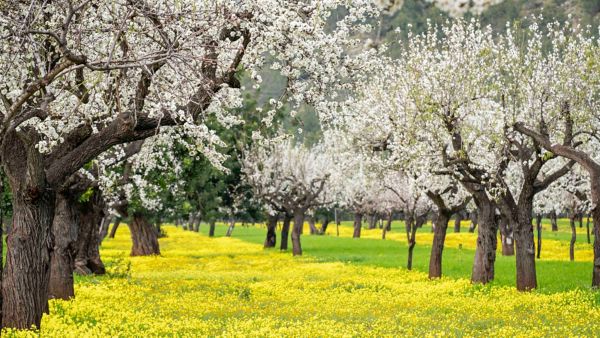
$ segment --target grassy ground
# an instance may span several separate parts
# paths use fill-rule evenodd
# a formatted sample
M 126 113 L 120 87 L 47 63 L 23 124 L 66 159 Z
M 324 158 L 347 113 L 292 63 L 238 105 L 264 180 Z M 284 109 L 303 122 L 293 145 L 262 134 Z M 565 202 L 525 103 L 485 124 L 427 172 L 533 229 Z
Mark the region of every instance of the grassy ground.
M 302 244 L 305 254 L 312 256 L 318 261 L 339 262 L 390 268 L 406 267 L 408 250 L 403 222 L 393 222 L 392 227 L 393 231 L 387 234 L 387 240 L 381 240 L 381 230 L 362 230 L 362 239 L 352 239 L 351 222 L 343 222 L 340 228 L 340 237 L 336 237 L 336 230 L 334 225 L 329 228 L 325 236 L 302 235 Z M 587 244 L 586 229 L 577 227 L 577 239 L 574 263 L 569 261 L 569 243 L 571 234 L 568 220 L 559 220 L 559 232 L 552 232 L 549 224 L 544 220 L 542 233 L 543 239 L 542 244 L 541 259 L 536 262 L 540 292 L 553 292 L 569 290 L 576 288 L 588 288 L 591 282 L 592 262 L 593 253 L 591 244 Z M 455 278 L 470 278 L 476 243 L 476 233 L 468 233 L 468 222 L 463 222 L 461 233 L 452 233 L 453 229 L 449 229 L 443 259 L 443 274 Z M 414 250 L 413 269 L 427 273 L 432 239 L 431 228 L 429 223 L 417 232 L 417 244 Z M 515 286 L 515 256 L 501 256 L 500 243 L 495 267 L 496 275 L 495 285 Z M 234 237 L 248 242 L 260 244 L 264 243 L 265 231 L 264 227 L 250 227 L 237 226 L 234 232 Z M 216 237 L 225 236 L 226 226 L 219 226 L 216 232 Z M 208 226 L 203 224 L 200 228 L 200 233 L 208 234 Z M 305 234 L 310 233 L 306 226 Z
M 429 281 L 425 273 L 429 252 L 430 229 L 424 228 L 419 233 L 415 255 L 415 271 L 405 271 L 406 247 L 400 224 L 393 223 L 394 230 L 385 242 L 379 239 L 379 230 L 364 231 L 362 239 L 351 239 L 351 227 L 345 225 L 340 228 L 340 237 L 335 236 L 335 227 L 325 236 L 302 236 L 305 257 L 292 257 L 290 253 L 262 249 L 265 231 L 259 227 L 236 227 L 232 238 L 224 238 L 225 226 L 217 226 L 216 238 L 206 237 L 207 226 L 203 224 L 199 235 L 166 225 L 167 237 L 160 240 L 162 255 L 158 257 L 127 257 L 131 246 L 127 227 L 120 227 L 115 239 L 106 239 L 101 252 L 108 269 L 107 276 L 77 277 L 75 300 L 69 301 L 52 301 L 50 315 L 44 316 L 41 332 L 4 332 L 3 336 L 41 335 L 53 337 L 156 336 L 422 336 L 597 336 L 600 328 L 600 293 L 590 290 L 591 266 L 589 258 L 591 247 L 581 235 L 576 252 L 577 262 L 568 262 L 568 227 L 561 223 L 561 231 L 553 234 L 548 231 L 538 268 L 541 290 L 530 293 L 520 293 L 514 290 L 514 257 L 498 257 L 494 286 L 472 286 L 468 280 L 472 262 L 475 234 L 449 234 L 447 248 L 444 253 L 444 273 L 449 276 L 437 281 Z

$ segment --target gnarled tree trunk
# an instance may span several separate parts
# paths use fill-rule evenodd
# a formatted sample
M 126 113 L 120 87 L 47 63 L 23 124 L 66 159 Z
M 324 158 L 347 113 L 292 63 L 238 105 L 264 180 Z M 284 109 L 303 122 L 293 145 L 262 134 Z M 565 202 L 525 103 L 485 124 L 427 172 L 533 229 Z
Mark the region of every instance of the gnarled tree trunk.
M 356 212 L 354 215 L 354 223 L 353 225 L 354 229 L 353 234 L 353 238 L 360 238 L 362 225 L 362 213 Z
M 500 222 L 499 227 L 501 236 L 502 254 L 504 256 L 512 256 L 515 254 L 514 245 L 514 234 L 511 226 L 507 217 L 502 215 L 499 221 Z
M 293 256 L 302 255 L 301 241 L 300 240 L 301 235 L 304 222 L 304 215 L 305 211 L 302 209 L 298 209 L 294 211 L 294 224 L 291 237 L 292 237 Z
M 75 245 L 78 233 L 78 212 L 75 210 L 77 201 L 71 196 L 67 194 L 59 193 L 56 199 L 55 216 L 53 221 L 52 230 L 54 238 L 54 246 L 51 255 L 50 273 L 48 291 L 48 298 L 69 299 L 74 297 L 73 268 L 74 268 Z
M 322 233 L 320 234 L 326 234 L 327 229 L 330 222 L 330 220 L 328 216 L 325 216 L 322 223 L 320 232 Z
M 292 217 L 286 213 L 284 215 L 283 223 L 281 231 L 281 239 L 280 250 L 284 251 L 288 249 L 288 241 L 290 226 L 291 221 Z
M 54 215 L 55 199 L 54 189 L 48 185 L 42 156 L 35 147 L 38 139 L 29 140 L 27 145 L 14 131 L 4 136 L 0 155 L 4 165 L 4 172 L 8 178 L 12 194 L 13 220 L 12 228 L 8 234 L 6 260 L 2 280 L 2 325 L 7 328 L 28 329 L 34 326 L 39 327 L 43 313 L 48 310 L 48 287 L 50 267 L 50 253 L 53 247 L 51 229 Z
M 133 243 L 131 252 L 131 256 L 137 256 L 160 255 L 160 252 L 158 240 L 158 235 L 153 225 L 148 221 L 143 213 L 139 212 L 135 212 L 131 223 L 129 226 Z
M 494 265 L 496 256 L 497 240 L 497 232 L 498 228 L 495 217 L 495 205 L 486 198 L 483 194 L 478 193 L 474 196 L 479 212 L 479 228 L 477 240 L 477 244 L 471 279 L 473 283 L 479 283 L 486 284 L 494 279 Z
M 42 315 L 48 310 L 48 287 L 50 268 L 50 255 L 52 243 L 50 232 L 54 214 L 54 203 L 55 197 L 51 190 L 41 186 L 18 187 L 16 183 L 11 183 L 13 211 L 13 226 L 7 237 L 7 246 L 6 263 L 3 271 L 2 286 L 2 323 L 4 327 L 23 329 L 28 329 L 33 326 L 40 327 Z
M 276 230 L 278 218 L 277 215 L 268 215 L 267 224 L 267 233 L 266 238 L 264 244 L 264 248 L 271 248 L 276 246 Z
M 439 212 L 436 218 L 434 234 L 429 264 L 429 279 L 440 278 L 442 275 L 442 257 L 444 246 L 448 225 L 451 216 L 447 213 Z

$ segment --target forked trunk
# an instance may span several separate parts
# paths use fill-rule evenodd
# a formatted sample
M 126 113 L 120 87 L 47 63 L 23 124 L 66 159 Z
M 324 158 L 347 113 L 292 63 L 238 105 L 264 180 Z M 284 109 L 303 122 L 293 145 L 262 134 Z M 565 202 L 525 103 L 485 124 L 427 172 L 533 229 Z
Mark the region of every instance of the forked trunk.
M 291 219 L 291 215 L 290 217 L 286 212 L 284 215 L 283 223 L 281 231 L 281 239 L 280 250 L 284 251 L 288 249 L 288 242 Z
M 271 248 L 275 247 L 276 243 L 276 230 L 278 218 L 277 215 L 268 215 L 267 224 L 267 233 L 266 238 L 264 244 L 264 248 Z
M 440 278 L 442 275 L 442 258 L 444 246 L 448 225 L 450 219 L 450 215 L 443 212 L 439 212 L 436 219 L 433 241 L 431 251 L 429 266 L 429 279 Z
M 569 220 L 570 220 L 571 236 L 570 242 L 569 253 L 570 261 L 574 261 L 574 248 L 576 240 L 576 230 L 575 219 L 575 215 L 570 215 Z
M 391 225 L 393 217 L 393 214 L 390 212 L 388 215 L 386 222 L 387 223 L 383 226 L 382 233 L 382 239 L 386 240 L 386 236 L 387 232 L 391 230 Z
M 354 222 L 353 227 L 354 229 L 353 234 L 353 238 L 360 238 L 362 225 L 362 214 L 358 212 L 356 212 L 354 216 Z
M 216 227 L 214 219 L 209 222 L 209 237 L 214 237 L 215 233 L 215 227 Z
M 148 221 L 143 213 L 139 212 L 135 212 L 133 215 L 133 220 L 129 226 L 131 231 L 132 244 L 131 256 L 139 256 L 160 255 L 160 252 L 157 232 L 153 225 Z
M 55 215 L 52 226 L 52 231 L 54 238 L 54 246 L 51 255 L 50 273 L 48 289 L 48 297 L 67 300 L 74 297 L 74 286 L 73 275 L 75 247 L 78 231 L 78 220 L 75 201 L 70 195 L 59 193 L 56 199 Z
M 292 236 L 293 256 L 302 255 L 301 241 L 300 239 L 304 222 L 304 210 L 300 209 L 294 212 L 294 224 L 292 233 L 291 238 Z

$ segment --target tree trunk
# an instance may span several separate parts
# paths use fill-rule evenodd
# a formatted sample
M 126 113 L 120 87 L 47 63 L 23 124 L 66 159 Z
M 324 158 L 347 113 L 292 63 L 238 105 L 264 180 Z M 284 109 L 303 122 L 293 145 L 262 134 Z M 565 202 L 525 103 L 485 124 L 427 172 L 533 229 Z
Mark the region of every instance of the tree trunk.
M 569 218 L 570 222 L 571 233 L 571 237 L 569 251 L 570 261 L 574 261 L 574 248 L 576 240 L 576 234 L 575 215 L 571 214 Z
M 504 216 L 500 216 L 500 222 L 499 227 L 501 236 L 502 252 L 502 256 L 512 256 L 515 254 L 514 243 L 514 236 L 513 229 L 509 222 L 508 217 Z
M 454 231 L 454 233 L 460 233 L 461 229 L 461 222 L 463 218 L 462 210 L 461 212 L 457 212 L 455 216 Z
M 327 228 L 330 222 L 330 218 L 329 220 L 328 216 L 325 216 L 322 223 L 320 232 L 322 233 L 320 234 L 326 234 Z
M 319 232 L 315 224 L 315 218 L 312 216 L 310 216 L 308 221 L 311 235 L 318 234 Z
M 450 215 L 446 213 L 442 212 L 438 212 L 436 219 L 435 228 L 430 258 L 429 267 L 429 279 L 440 278 L 442 275 L 442 257 L 448 224 L 450 219 Z
M 7 237 L 7 246 L 6 263 L 3 271 L 2 286 L 2 323 L 5 328 L 28 329 L 34 326 L 39 328 L 43 314 L 48 308 L 48 287 L 50 267 L 50 254 L 52 243 L 50 232 L 54 214 L 55 197 L 51 190 L 41 186 L 18 188 L 15 183 L 11 183 L 13 211 L 13 226 Z
M 408 244 L 408 250 L 407 269 L 410 270 L 412 269 L 413 253 L 416 242 L 415 238 L 417 229 L 419 224 L 412 215 L 406 218 L 406 229 Z
M 291 236 L 292 238 L 293 256 L 302 255 L 301 241 L 300 240 L 301 235 L 304 222 L 304 210 L 300 209 L 294 211 L 294 225 Z
M 104 207 L 102 198 L 98 192 L 94 192 L 87 202 L 79 203 L 76 210 L 77 214 L 77 222 L 78 226 L 77 239 L 75 246 L 76 250 L 76 254 L 74 264 L 74 271 L 82 275 L 95 274 L 104 274 L 105 270 L 104 265 L 100 259 L 99 248 L 100 242 L 99 231 L 104 215 L 103 211 Z
M 375 214 L 370 215 L 369 218 L 369 229 L 374 229 L 376 228 L 377 218 L 377 214 L 373 213 Z
M 209 237 L 214 237 L 215 233 L 215 227 L 216 227 L 214 219 L 209 222 Z
M 536 217 L 536 221 L 537 239 L 537 249 L 536 247 L 537 253 L 537 259 L 540 259 L 541 254 L 542 238 L 542 215 L 537 213 Z
M 290 216 L 286 213 L 284 214 L 283 225 L 281 231 L 281 239 L 280 250 L 284 251 L 288 249 L 288 242 L 289 232 L 291 220 L 291 216 Z
M 478 215 L 477 210 L 476 210 L 471 213 L 471 223 L 469 229 L 469 233 L 474 233 L 475 230 L 478 224 Z
M 67 300 L 75 296 L 74 291 L 73 271 L 74 267 L 75 244 L 78 236 L 78 222 L 75 201 L 71 196 L 64 194 L 58 193 L 56 200 L 55 214 L 52 227 L 52 231 L 54 238 L 54 246 L 51 255 L 50 273 L 48 289 L 48 297 Z
M 116 217 L 114 221 L 113 227 L 112 227 L 110 232 L 109 234 L 109 238 L 114 238 L 116 234 L 116 232 L 120 224 L 121 220 L 121 218 L 120 217 Z
M 268 215 L 267 226 L 267 233 L 266 238 L 264 244 L 264 248 L 272 248 L 276 246 L 276 230 L 278 219 L 277 215 Z
M 390 212 L 388 215 L 386 222 L 387 223 L 383 226 L 382 233 L 382 239 L 385 240 L 387 232 L 391 230 L 391 225 L 393 217 L 393 213 Z
M 527 291 L 537 288 L 537 277 L 535 265 L 535 253 L 533 227 L 531 220 L 533 198 L 519 206 L 518 215 L 517 219 L 518 223 L 513 225 L 515 238 L 516 266 L 516 274 L 517 290 L 522 291 Z
M 479 283 L 486 284 L 494 279 L 494 265 L 496 256 L 497 240 L 497 232 L 498 228 L 495 217 L 495 207 L 493 203 L 488 200 L 486 196 L 482 196 L 484 193 L 478 193 L 475 199 L 479 212 L 479 228 L 477 240 L 477 244 L 471 279 L 473 283 Z
M 551 230 L 554 232 L 558 231 L 557 220 L 557 216 L 555 211 L 552 211 L 550 214 L 551 226 Z
M 353 238 L 360 238 L 362 225 L 362 214 L 358 212 L 356 212 L 354 216 L 354 222 L 353 226 L 354 226 Z
M 590 214 L 587 215 L 586 225 L 587 239 L 587 243 L 589 244 L 591 243 L 590 232 Z
M 229 224 L 226 234 L 226 237 L 231 237 L 233 231 L 235 227 L 235 220 L 232 218 L 231 217 Z
M 148 221 L 143 213 L 139 212 L 135 212 L 133 215 L 133 220 L 129 226 L 131 231 L 131 236 L 133 244 L 131 252 L 131 256 L 139 256 L 160 255 L 160 252 L 157 233 L 152 224 Z
M 340 220 L 337 213 L 337 209 L 334 209 L 334 215 L 336 227 L 336 236 L 339 237 L 339 232 Z

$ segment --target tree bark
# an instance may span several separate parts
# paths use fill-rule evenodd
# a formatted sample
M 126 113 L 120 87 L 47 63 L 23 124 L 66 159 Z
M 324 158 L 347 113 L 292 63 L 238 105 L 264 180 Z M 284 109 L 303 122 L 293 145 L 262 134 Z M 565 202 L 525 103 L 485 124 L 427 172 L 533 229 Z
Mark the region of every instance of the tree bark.
M 304 222 L 304 209 L 298 209 L 294 211 L 294 224 L 291 236 L 292 237 L 293 255 L 295 256 L 302 255 L 301 241 L 300 239 Z
M 438 212 L 436 219 L 434 234 L 429 264 L 429 279 L 440 278 L 442 275 L 442 257 L 447 230 L 450 217 L 449 213 Z
M 571 234 L 570 244 L 569 251 L 570 261 L 574 261 L 574 248 L 576 240 L 576 234 L 575 215 L 571 214 L 569 218 L 570 222 Z
M 216 227 L 214 219 L 209 222 L 209 237 L 214 237 L 215 233 L 215 227 Z
M 479 283 L 486 284 L 494 279 L 494 265 L 496 256 L 497 240 L 497 232 L 498 228 L 495 217 L 495 205 L 489 201 L 483 192 L 479 192 L 474 195 L 479 212 L 479 228 L 477 240 L 477 244 L 471 279 L 473 283 Z
M 552 211 L 550 214 L 551 226 L 551 230 L 554 232 L 558 231 L 557 220 L 557 216 L 555 211 Z
M 524 202 L 525 205 L 520 205 L 518 212 L 518 224 L 513 225 L 515 240 L 517 290 L 522 291 L 527 291 L 537 288 L 537 277 L 535 263 L 535 254 L 533 228 L 531 217 L 533 201 L 533 197 L 530 201 Z
M 131 231 L 132 244 L 131 256 L 139 256 L 160 255 L 159 243 L 158 242 L 158 235 L 152 224 L 148 221 L 143 213 L 139 212 L 135 212 L 133 215 L 133 220 L 129 226 Z
M 3 271 L 2 286 L 2 323 L 5 328 L 28 329 L 34 326 L 39 328 L 43 314 L 48 308 L 48 287 L 50 267 L 50 253 L 52 245 L 50 230 L 53 220 L 55 195 L 50 190 L 42 186 L 31 186 L 21 189 L 11 182 L 13 210 L 13 226 L 7 238 L 7 246 L 6 263 Z
M 356 212 L 354 216 L 354 222 L 353 226 L 354 226 L 353 238 L 360 238 L 362 225 L 362 213 Z
M 101 195 L 96 190 L 86 202 L 79 203 L 76 210 L 77 214 L 77 223 L 78 227 L 77 240 L 75 245 L 76 253 L 74 264 L 74 271 L 82 275 L 95 274 L 105 274 L 105 268 L 100 258 L 99 250 L 100 240 L 99 232 L 101 224 L 104 218 L 104 207 Z
M 288 241 L 290 226 L 291 220 L 291 216 L 286 213 L 284 214 L 283 225 L 281 231 L 281 239 L 280 250 L 284 251 L 288 249 Z
M 267 224 L 267 233 L 266 238 L 264 244 L 264 248 L 272 248 L 276 246 L 276 230 L 278 219 L 277 215 L 268 215 Z
M 59 193 L 56 199 L 55 216 L 53 221 L 52 230 L 54 238 L 54 247 L 51 256 L 50 273 L 48 289 L 48 297 L 68 300 L 75 296 L 74 292 L 73 271 L 74 267 L 75 245 L 78 234 L 78 221 L 77 212 L 74 210 L 76 201 L 68 194 Z

